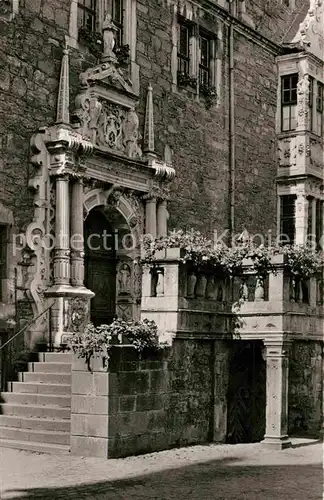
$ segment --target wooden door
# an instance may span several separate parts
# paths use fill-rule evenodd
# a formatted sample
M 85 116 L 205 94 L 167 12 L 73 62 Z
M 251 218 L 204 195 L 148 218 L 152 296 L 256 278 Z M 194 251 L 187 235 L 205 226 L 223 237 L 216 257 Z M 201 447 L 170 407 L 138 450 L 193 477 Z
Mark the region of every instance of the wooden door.
M 246 443 L 259 442 L 264 438 L 265 430 L 266 386 L 266 364 L 262 356 L 262 342 L 254 341 L 249 342 L 245 341 L 234 341 L 233 345 L 229 368 L 228 408 L 227 431 L 227 442 L 232 443 Z
M 91 320 L 96 326 L 102 324 L 108 324 L 112 322 L 116 313 L 116 253 L 114 247 L 114 237 L 112 229 L 102 212 L 94 209 L 90 213 L 85 222 L 85 286 L 96 294 L 91 301 Z

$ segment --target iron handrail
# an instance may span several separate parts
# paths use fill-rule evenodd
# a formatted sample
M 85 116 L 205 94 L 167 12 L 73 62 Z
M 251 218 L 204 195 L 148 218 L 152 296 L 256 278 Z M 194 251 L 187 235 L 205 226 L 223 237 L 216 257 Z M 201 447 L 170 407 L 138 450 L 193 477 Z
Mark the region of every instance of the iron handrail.
M 26 330 L 42 316 L 48 311 L 55 305 L 55 302 L 53 302 L 53 303 L 40 313 L 27 324 L 22 328 L 6 342 L 2 345 L 0 347 L 0 351 L 9 344 L 17 337 L 23 333 Z

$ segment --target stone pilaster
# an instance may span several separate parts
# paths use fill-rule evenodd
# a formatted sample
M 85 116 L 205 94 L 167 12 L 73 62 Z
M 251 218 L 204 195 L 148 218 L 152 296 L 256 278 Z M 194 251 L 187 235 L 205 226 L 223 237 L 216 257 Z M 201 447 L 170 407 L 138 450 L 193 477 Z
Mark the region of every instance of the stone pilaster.
M 70 226 L 69 199 L 69 180 L 67 176 L 56 177 L 56 206 L 55 229 L 55 239 L 54 262 L 54 286 L 69 285 L 70 281 Z
M 166 236 L 167 234 L 167 219 L 168 215 L 167 210 L 167 200 L 163 200 L 158 203 L 157 210 L 157 236 L 159 237 Z
M 78 179 L 73 183 L 72 188 L 71 211 L 71 282 L 72 286 L 80 287 L 84 287 L 84 245 L 83 222 L 83 183 L 82 179 Z
M 156 238 L 157 234 L 157 217 L 156 202 L 156 198 L 149 198 L 147 199 L 146 200 L 145 213 L 146 219 L 146 223 L 145 227 L 146 231 L 146 234 L 150 234 L 153 238 Z
M 227 395 L 229 379 L 229 344 L 224 341 L 214 340 L 214 347 L 213 360 L 214 368 L 213 373 L 214 377 L 213 390 L 213 416 L 212 437 L 212 441 L 215 442 L 221 443 L 226 441 L 227 429 Z
M 290 343 L 282 340 L 265 340 L 266 352 L 266 356 L 267 370 L 266 375 L 267 379 L 266 394 L 266 433 L 262 444 L 266 446 L 281 449 L 287 448 L 292 445 L 287 433 L 288 429 L 288 379 L 289 351 Z
M 306 243 L 308 230 L 308 201 L 305 193 L 299 192 L 297 195 L 295 207 L 295 244 L 300 245 Z
M 304 131 L 308 129 L 309 125 L 309 97 L 310 85 L 309 78 L 308 74 L 301 74 L 299 78 L 297 90 L 297 131 Z

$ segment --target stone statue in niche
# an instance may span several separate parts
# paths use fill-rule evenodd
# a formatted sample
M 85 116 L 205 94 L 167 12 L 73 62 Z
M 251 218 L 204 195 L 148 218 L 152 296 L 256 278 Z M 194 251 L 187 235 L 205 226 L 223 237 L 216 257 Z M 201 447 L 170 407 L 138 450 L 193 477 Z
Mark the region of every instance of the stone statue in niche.
M 134 109 L 131 109 L 127 114 L 123 125 L 124 141 L 125 146 L 126 150 L 126 155 L 130 158 L 139 158 L 143 155 L 141 149 L 138 144 L 139 138 L 140 140 L 138 129 L 139 131 L 139 120 L 137 115 Z
M 130 294 L 131 288 L 131 274 L 130 267 L 125 263 L 123 264 L 122 264 L 119 270 L 118 283 L 119 281 L 119 294 L 123 295 Z
M 106 60 L 115 60 L 116 58 L 114 53 L 115 41 L 115 34 L 118 30 L 112 21 L 112 17 L 110 13 L 106 13 L 106 15 L 103 24 L 103 45 L 104 43 L 103 52 L 103 58 Z

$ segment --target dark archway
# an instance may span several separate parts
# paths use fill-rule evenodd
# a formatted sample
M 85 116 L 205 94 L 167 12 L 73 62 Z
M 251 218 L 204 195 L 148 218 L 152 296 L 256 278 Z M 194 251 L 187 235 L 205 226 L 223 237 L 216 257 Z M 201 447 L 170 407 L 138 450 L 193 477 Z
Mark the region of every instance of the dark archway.
M 232 444 L 239 443 L 251 443 L 263 440 L 265 433 L 266 403 L 266 363 L 263 357 L 263 345 L 262 341 L 233 341 L 232 346 L 229 367 L 228 406 L 227 431 L 227 442 Z
M 100 207 L 90 211 L 85 222 L 84 227 L 85 257 L 85 286 L 96 294 L 91 303 L 91 320 L 95 326 L 102 324 L 108 324 L 112 322 L 116 314 L 116 261 L 115 234 L 112 228 Z

